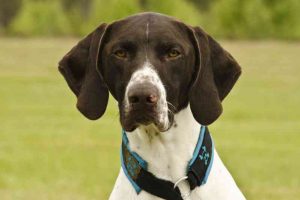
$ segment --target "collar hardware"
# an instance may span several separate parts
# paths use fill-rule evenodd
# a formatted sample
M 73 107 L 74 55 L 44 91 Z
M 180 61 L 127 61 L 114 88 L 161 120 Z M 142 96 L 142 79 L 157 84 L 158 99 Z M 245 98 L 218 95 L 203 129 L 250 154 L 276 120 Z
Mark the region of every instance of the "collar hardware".
M 179 184 L 179 183 L 183 181 L 188 179 L 188 176 L 185 176 L 179 179 L 179 180 L 175 182 L 174 186 L 174 190 Z

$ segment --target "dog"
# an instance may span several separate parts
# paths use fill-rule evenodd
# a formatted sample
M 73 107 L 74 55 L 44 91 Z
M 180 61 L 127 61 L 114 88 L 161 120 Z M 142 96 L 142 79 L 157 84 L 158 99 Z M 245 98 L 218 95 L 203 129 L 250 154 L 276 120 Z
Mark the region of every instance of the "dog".
M 157 13 L 146 12 L 138 14 L 107 24 L 103 23 L 83 39 L 65 55 L 59 63 L 59 69 L 70 88 L 77 97 L 77 108 L 88 119 L 95 120 L 101 117 L 105 112 L 109 96 L 109 92 L 117 101 L 120 115 L 120 121 L 123 131 L 122 154 L 122 165 L 113 190 L 110 196 L 109 200 L 151 200 L 158 199 L 217 200 L 241 200 L 245 198 L 219 157 L 214 147 L 210 135 L 206 126 L 214 122 L 222 114 L 222 107 L 221 103 L 233 87 L 241 73 L 241 68 L 235 59 L 210 36 L 199 27 L 193 27 L 171 17 Z

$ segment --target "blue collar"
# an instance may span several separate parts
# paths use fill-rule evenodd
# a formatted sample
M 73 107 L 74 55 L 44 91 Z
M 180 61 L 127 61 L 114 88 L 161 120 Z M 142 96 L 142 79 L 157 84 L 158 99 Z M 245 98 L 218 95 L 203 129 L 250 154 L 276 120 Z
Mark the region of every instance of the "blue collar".
M 197 186 L 202 185 L 206 183 L 212 166 L 214 153 L 214 144 L 207 127 L 205 126 L 201 126 L 198 141 L 196 146 L 192 157 L 188 164 L 187 169 L 187 179 L 190 185 L 191 191 Z M 129 141 L 127 137 L 126 133 L 123 129 L 122 133 L 123 137 L 122 137 L 121 160 L 122 168 L 125 174 L 137 193 L 138 195 L 144 188 L 141 186 L 144 178 L 143 177 L 146 171 L 147 174 L 148 163 L 135 152 L 130 149 L 129 145 Z

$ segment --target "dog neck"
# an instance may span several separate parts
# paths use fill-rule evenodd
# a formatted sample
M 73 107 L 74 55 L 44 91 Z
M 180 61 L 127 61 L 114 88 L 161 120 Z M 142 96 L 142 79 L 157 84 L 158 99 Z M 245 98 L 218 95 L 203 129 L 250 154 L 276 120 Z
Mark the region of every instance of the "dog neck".
M 192 157 L 199 135 L 201 125 L 197 123 L 192 114 L 189 106 L 174 116 L 174 124 L 167 132 L 159 132 L 154 125 L 142 126 L 131 132 L 127 133 L 130 149 L 140 155 L 148 164 L 148 171 L 149 171 L 159 178 L 168 180 L 174 183 L 186 175 L 186 171 L 188 163 Z M 185 200 L 192 199 L 203 199 L 212 200 L 216 199 L 233 200 L 244 200 L 245 198 L 236 185 L 232 177 L 214 149 L 214 158 L 212 168 L 207 183 L 195 190 L 191 193 L 188 182 L 183 180 L 178 186 L 183 196 L 186 196 Z
M 132 132 L 127 133 L 129 143 L 131 150 L 139 154 L 148 164 L 148 170 L 157 176 L 157 177 L 175 182 L 186 175 L 186 170 L 188 163 L 192 157 L 196 145 L 198 140 L 200 130 L 200 126 L 194 119 L 189 106 L 182 110 L 174 116 L 174 122 L 171 128 L 165 132 L 159 132 L 157 128 L 153 125 L 141 126 Z M 180 187 L 182 193 L 189 193 L 189 188 L 188 184 L 182 184 Z

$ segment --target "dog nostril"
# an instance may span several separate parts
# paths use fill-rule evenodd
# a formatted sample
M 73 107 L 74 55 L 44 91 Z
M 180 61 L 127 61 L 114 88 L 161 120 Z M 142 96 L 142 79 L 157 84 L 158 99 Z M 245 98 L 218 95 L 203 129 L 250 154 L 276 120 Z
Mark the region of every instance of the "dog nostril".
M 132 105 L 134 103 L 138 103 L 139 101 L 139 97 L 137 96 L 131 96 L 129 97 L 129 101 Z
M 151 103 L 152 104 L 157 103 L 158 98 L 157 97 L 156 95 L 152 94 L 150 95 L 146 98 L 147 103 Z

